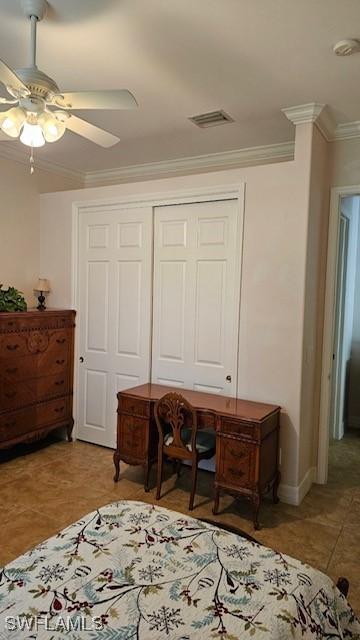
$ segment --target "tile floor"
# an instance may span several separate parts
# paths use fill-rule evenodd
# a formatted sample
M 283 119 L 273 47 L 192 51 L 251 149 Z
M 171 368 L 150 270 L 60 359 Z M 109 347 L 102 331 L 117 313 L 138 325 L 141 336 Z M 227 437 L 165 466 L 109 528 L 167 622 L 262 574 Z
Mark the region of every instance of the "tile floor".
M 0 562 L 1 566 L 95 508 L 118 499 L 133 499 L 151 502 L 155 501 L 155 467 L 152 472 L 152 490 L 146 495 L 142 488 L 142 469 L 122 465 L 119 484 L 113 484 L 112 450 L 80 442 L 70 443 L 55 440 L 41 444 L 18 448 L 9 452 L 0 452 Z M 221 513 L 215 518 L 234 525 L 253 534 L 261 542 L 300 559 L 327 573 L 335 580 L 340 576 L 346 576 L 350 581 L 349 601 L 360 616 L 360 435 L 353 434 L 331 446 L 329 480 L 326 486 L 314 485 L 299 508 L 281 503 L 276 506 L 266 500 L 260 514 L 262 529 L 255 533 L 252 528 L 251 509 L 247 502 L 224 496 L 220 502 Z M 184 469 L 179 480 L 172 473 L 172 465 L 167 468 L 160 505 L 186 513 L 188 502 L 190 482 L 190 470 Z M 193 516 L 212 517 L 212 475 L 204 471 L 199 473 L 198 489 Z

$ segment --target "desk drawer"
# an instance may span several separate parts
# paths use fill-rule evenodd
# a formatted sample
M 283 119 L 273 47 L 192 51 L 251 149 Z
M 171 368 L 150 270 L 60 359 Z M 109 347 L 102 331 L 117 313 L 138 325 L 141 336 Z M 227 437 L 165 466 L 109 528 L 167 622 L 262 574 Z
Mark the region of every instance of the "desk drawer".
M 239 488 L 253 488 L 256 482 L 256 468 L 257 446 L 254 444 L 225 437 L 217 437 L 216 448 L 217 446 L 216 457 L 216 475 L 219 482 L 230 487 Z
M 222 417 L 221 420 L 220 432 L 226 434 L 231 434 L 242 437 L 242 438 L 251 440 L 258 441 L 259 435 L 258 425 L 254 424 L 250 422 L 239 420 L 231 420 L 231 418 L 226 418 Z
M 118 448 L 121 454 L 133 459 L 143 458 L 146 453 L 147 447 L 147 433 L 148 421 L 137 417 L 123 414 L 119 415 L 118 438 Z
M 121 412 L 128 413 L 132 415 L 144 417 L 149 417 L 150 413 L 150 406 L 149 402 L 144 401 L 134 398 L 124 396 L 120 396 L 119 408 Z

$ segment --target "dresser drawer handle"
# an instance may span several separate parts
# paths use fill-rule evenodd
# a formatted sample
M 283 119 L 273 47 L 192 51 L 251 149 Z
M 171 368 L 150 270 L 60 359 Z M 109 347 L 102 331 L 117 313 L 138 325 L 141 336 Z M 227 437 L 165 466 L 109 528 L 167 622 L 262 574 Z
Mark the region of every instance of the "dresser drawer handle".
M 6 369 L 6 373 L 11 374 L 13 374 L 17 372 L 18 370 L 18 368 L 16 367 L 12 368 L 10 368 Z
M 11 420 L 13 421 L 9 421 L 5 423 L 5 427 L 12 427 L 16 425 L 16 420 Z
M 61 406 L 63 407 L 58 407 L 53 410 L 57 413 L 62 413 L 64 411 L 65 407 L 66 406 Z
M 14 351 L 18 349 L 19 348 L 19 344 L 16 344 L 12 345 L 7 345 L 7 349 L 10 351 Z
M 56 381 L 55 384 L 57 386 L 61 386 L 63 385 L 65 381 L 63 380 L 59 380 L 61 381 Z
M 231 474 L 235 476 L 242 477 L 244 475 L 244 471 L 243 471 L 240 469 L 236 469 L 232 467 L 229 467 L 228 470 Z
M 56 359 L 56 364 L 60 365 L 65 363 L 65 360 L 63 359 L 58 359 L 57 361 Z
M 17 394 L 17 392 L 15 391 L 11 391 L 13 392 L 8 392 L 4 394 L 6 398 L 14 398 Z
M 64 344 L 66 342 L 66 338 L 59 338 L 55 341 L 59 344 Z

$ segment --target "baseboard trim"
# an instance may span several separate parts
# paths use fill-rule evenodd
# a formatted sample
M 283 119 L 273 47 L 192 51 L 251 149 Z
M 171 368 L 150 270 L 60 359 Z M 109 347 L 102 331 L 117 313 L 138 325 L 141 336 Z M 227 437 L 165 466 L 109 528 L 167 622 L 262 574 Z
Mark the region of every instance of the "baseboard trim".
M 316 478 L 317 468 L 312 466 L 307 472 L 303 478 L 300 484 L 296 486 L 288 485 L 280 483 L 278 494 L 281 501 L 285 503 L 297 506 L 300 505 L 303 499 L 310 489 Z

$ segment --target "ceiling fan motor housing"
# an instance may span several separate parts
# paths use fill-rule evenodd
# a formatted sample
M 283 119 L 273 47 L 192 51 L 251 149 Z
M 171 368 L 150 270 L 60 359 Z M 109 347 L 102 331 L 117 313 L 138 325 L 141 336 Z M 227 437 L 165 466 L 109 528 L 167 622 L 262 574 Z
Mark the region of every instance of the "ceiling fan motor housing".
M 59 94 L 60 92 L 59 88 L 55 81 L 36 67 L 25 68 L 16 70 L 16 73 L 23 82 L 28 88 L 32 95 L 45 99 L 50 95 Z

